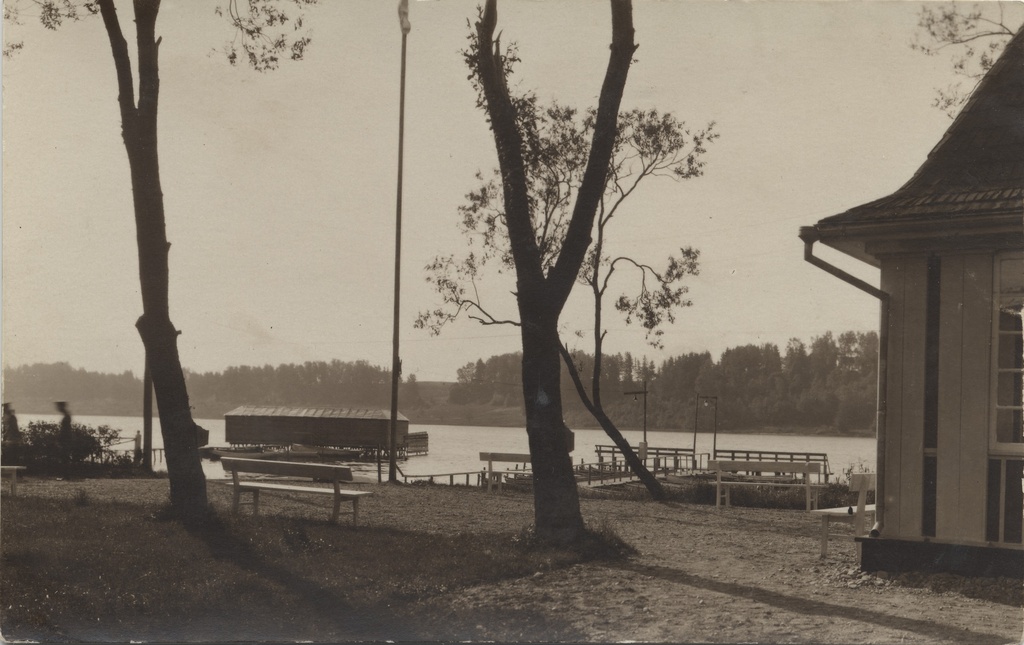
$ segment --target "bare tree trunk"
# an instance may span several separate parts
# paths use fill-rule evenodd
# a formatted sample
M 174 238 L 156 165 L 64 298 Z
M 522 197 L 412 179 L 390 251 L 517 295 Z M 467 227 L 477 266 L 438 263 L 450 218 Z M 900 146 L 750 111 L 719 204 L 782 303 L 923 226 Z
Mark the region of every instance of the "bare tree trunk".
M 157 113 L 159 93 L 158 41 L 155 37 L 155 25 L 160 6 L 159 0 L 134 0 L 139 72 L 139 99 L 136 107 L 128 47 L 121 30 L 113 0 L 99 0 L 99 6 L 110 42 L 117 75 L 123 138 L 129 162 L 136 224 L 143 312 L 136 325 L 146 350 L 158 406 L 170 482 L 171 504 L 182 519 L 193 520 L 203 517 L 207 509 L 206 483 L 199 456 L 197 427 L 192 418 L 186 386 L 177 347 L 178 332 L 170 321 L 168 290 L 169 282 L 168 259 L 169 244 L 166 237 L 164 208 L 157 145 Z
M 560 345 L 560 351 L 574 385 L 583 404 L 619 449 L 630 468 L 642 482 L 655 500 L 664 500 L 665 492 L 661 484 L 638 457 L 612 420 L 607 415 L 601 406 L 593 402 L 588 395 L 578 371 L 568 350 L 564 345 Z M 599 374 L 599 368 L 595 367 L 595 373 Z
M 542 318 L 536 322 L 528 322 L 524 315 L 522 328 L 523 350 L 522 374 L 528 433 L 534 482 L 535 525 L 538 537 L 545 541 L 560 544 L 567 544 L 579 539 L 584 528 L 579 502 L 577 485 L 567 442 L 568 431 L 562 418 L 562 405 L 560 389 L 560 363 L 558 349 L 557 320 L 534 315 L 532 319 Z

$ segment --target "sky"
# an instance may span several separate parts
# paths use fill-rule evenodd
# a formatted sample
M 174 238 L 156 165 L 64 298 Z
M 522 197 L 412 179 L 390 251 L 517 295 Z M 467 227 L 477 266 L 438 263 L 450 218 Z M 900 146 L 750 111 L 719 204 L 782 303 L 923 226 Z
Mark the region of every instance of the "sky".
M 683 182 L 652 180 L 629 200 L 609 235 L 611 251 L 658 264 L 683 245 L 701 249 L 701 274 L 688 282 L 693 306 L 680 311 L 660 350 L 645 344 L 643 333 L 611 314 L 605 349 L 659 361 L 674 355 L 748 344 L 777 343 L 833 332 L 877 330 L 876 300 L 804 262 L 798 228 L 892 192 L 911 177 L 951 122 L 931 104 L 936 89 L 955 81 L 948 59 L 910 50 L 921 4 L 910 2 L 724 2 L 633 0 L 637 50 L 621 105 L 671 112 L 695 129 L 714 121 L 721 138 L 710 146 L 704 177 Z M 254 365 L 339 359 L 391 366 L 401 32 L 394 0 L 327 1 L 306 11 L 313 40 L 304 60 L 265 75 L 228 64 L 220 50 L 232 28 L 206 4 L 164 0 L 156 30 L 161 37 L 160 154 L 170 252 L 170 306 L 184 368 L 199 372 Z M 28 19 L 7 31 L 25 47 L 3 63 L 2 358 L 4 366 L 63 361 L 91 371 L 142 373 L 143 347 L 133 325 L 141 312 L 131 195 L 109 46 L 100 19 L 88 18 L 50 33 Z M 418 312 L 440 306 L 423 269 L 435 256 L 465 251 L 456 214 L 477 173 L 497 165 L 493 142 L 460 56 L 477 0 L 411 1 L 404 158 L 400 344 L 404 373 L 422 381 L 455 380 L 457 368 L 479 358 L 520 349 L 517 327 L 486 327 L 461 319 L 435 336 L 412 326 Z M 522 60 L 513 82 L 517 87 L 580 109 L 595 104 L 607 62 L 611 23 L 607 4 L 588 0 L 501 0 L 498 25 L 504 43 L 517 42 Z M 480 282 L 481 297 L 497 318 L 515 318 L 512 277 L 490 274 Z M 589 327 L 586 293 L 576 290 L 561 318 L 567 341 L 585 351 L 593 341 L 571 333 Z M 820 247 L 816 253 L 876 285 L 877 270 Z M 129 3 L 121 3 L 123 28 L 131 28 Z

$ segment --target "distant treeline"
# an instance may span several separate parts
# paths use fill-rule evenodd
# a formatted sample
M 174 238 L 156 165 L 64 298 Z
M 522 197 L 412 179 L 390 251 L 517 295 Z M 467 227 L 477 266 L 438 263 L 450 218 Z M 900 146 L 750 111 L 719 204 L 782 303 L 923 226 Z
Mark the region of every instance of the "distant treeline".
M 790 340 L 783 353 L 776 344 L 747 345 L 726 349 L 716 363 L 708 352 L 681 355 L 664 360 L 661 364 L 626 353 L 607 356 L 603 359 L 600 382 L 604 409 L 621 428 L 637 428 L 643 425 L 643 396 L 623 394 L 647 389 L 647 424 L 649 428 L 693 430 L 695 419 L 701 430 L 709 430 L 716 421 L 711 400 L 697 420 L 696 396 L 717 397 L 717 426 L 723 430 L 766 428 L 826 428 L 843 433 L 873 428 L 876 403 L 878 334 L 846 332 L 836 337 L 830 332 L 814 338 L 809 346 L 797 339 Z M 463 405 L 483 403 L 501 407 L 521 406 L 519 353 L 512 353 L 474 362 L 458 370 L 457 383 L 450 389 L 449 403 Z M 562 383 L 564 416 L 570 427 L 591 427 L 595 424 L 579 399 L 564 366 Z M 579 353 L 574 360 L 589 392 L 594 361 L 591 355 Z
M 186 370 L 185 376 L 194 416 L 198 418 L 217 418 L 234 408 L 243 404 L 388 408 L 391 404 L 391 372 L 364 361 L 346 362 L 335 360 L 256 367 L 230 367 L 222 372 L 197 373 Z M 143 380 L 131 372 L 115 375 L 92 372 L 74 368 L 66 363 L 30 365 L 4 369 L 4 402 L 11 402 L 18 412 L 46 413 L 54 411 L 53 401 L 67 400 L 74 414 L 132 416 L 142 414 Z M 402 383 L 399 395 L 404 407 L 415 408 L 424 406 L 414 375 Z
M 17 412 L 58 414 L 54 406 L 54 401 L 67 401 L 73 414 L 87 414 L 117 416 L 141 415 L 142 383 L 130 370 L 119 374 L 98 373 L 72 367 L 66 362 L 50 364 L 35 364 L 3 369 L 3 402 L 10 402 Z
M 834 337 L 831 332 L 814 338 L 809 345 L 793 338 L 782 352 L 775 344 L 739 346 L 725 350 L 717 362 L 707 352 L 686 354 L 664 360 L 661 364 L 626 353 L 606 356 L 602 362 L 601 387 L 605 409 L 622 429 L 639 428 L 643 422 L 643 397 L 623 394 L 647 388 L 647 423 L 649 428 L 693 430 L 697 395 L 717 397 L 717 425 L 722 431 L 771 427 L 812 430 L 826 428 L 845 433 L 870 429 L 874 421 L 878 338 L 875 333 L 846 332 Z M 216 418 L 242 404 L 389 408 L 390 404 L 390 371 L 363 361 L 348 362 L 336 360 L 257 367 L 231 367 L 221 372 L 185 372 L 194 416 L 198 418 Z M 487 425 L 523 425 L 520 353 L 510 353 L 470 362 L 458 370 L 456 383 L 418 382 L 413 374 L 402 382 L 399 397 L 401 411 L 415 422 Z M 142 381 L 132 373 L 101 374 L 58 363 L 4 368 L 4 399 L 22 413 L 52 413 L 54 400 L 67 400 L 75 414 L 134 416 L 141 414 Z M 570 427 L 596 427 L 563 367 L 564 416 Z M 576 353 L 575 361 L 588 386 L 594 357 Z M 710 430 L 715 420 L 713 408 L 702 408 L 698 422 L 700 430 Z

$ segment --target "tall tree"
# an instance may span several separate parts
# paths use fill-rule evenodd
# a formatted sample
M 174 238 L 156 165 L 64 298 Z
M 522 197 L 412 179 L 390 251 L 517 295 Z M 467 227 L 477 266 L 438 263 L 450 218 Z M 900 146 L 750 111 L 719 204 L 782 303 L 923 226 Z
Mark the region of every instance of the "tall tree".
M 569 433 L 562 419 L 558 319 L 578 276 L 590 243 L 594 220 L 601 199 L 616 138 L 619 108 L 635 46 L 631 0 L 611 0 L 612 34 L 611 51 L 596 112 L 585 172 L 558 248 L 538 243 L 536 202 L 530 192 L 526 158 L 532 150 L 526 141 L 535 133 L 536 97 L 515 97 L 509 92 L 508 79 L 515 58 L 496 40 L 497 0 L 487 0 L 476 24 L 467 55 L 480 106 L 486 111 L 494 137 L 501 175 L 504 215 L 517 282 L 516 297 L 523 350 L 522 384 L 534 481 L 535 525 L 539 539 L 565 544 L 579 539 L 584 528 L 568 444 Z
M 1007 2 L 987 2 L 976 4 L 950 2 L 946 4 L 927 4 L 920 9 L 918 30 L 911 43 L 912 48 L 928 55 L 949 53 L 953 72 L 961 78 L 945 88 L 937 88 L 933 105 L 943 111 L 951 118 L 955 117 L 968 98 L 974 86 L 995 62 L 1007 42 L 1021 27 L 1021 21 L 1007 15 Z
M 189 522 L 204 519 L 208 505 L 205 480 L 198 452 L 198 428 L 192 417 L 186 385 L 177 346 L 178 331 L 169 317 L 169 244 L 166 234 L 163 193 L 161 186 L 158 149 L 159 62 L 158 56 L 161 39 L 155 35 L 161 0 L 133 0 L 137 70 L 137 90 L 128 43 L 122 31 L 115 0 L 76 3 L 72 0 L 45 0 L 37 3 L 44 28 L 56 29 L 64 22 L 99 13 L 108 38 L 116 75 L 123 142 L 128 156 L 135 222 L 143 312 L 135 324 L 144 345 L 158 405 L 169 478 L 171 503 L 179 518 Z M 292 20 L 276 0 L 251 0 L 240 10 L 237 0 L 230 0 L 227 14 L 251 66 L 262 71 L 275 68 L 282 52 L 288 51 L 291 59 L 301 59 L 309 42 L 299 18 L 279 36 L 270 36 Z M 5 1 L 5 19 L 11 23 L 20 19 L 19 4 Z M 5 55 L 21 47 L 20 43 L 5 44 Z M 228 44 L 228 59 L 233 63 L 238 51 Z M 298 5 L 310 4 L 316 0 L 289 0 Z
M 681 259 L 669 258 L 667 270 L 661 272 L 633 258 L 606 256 L 605 232 L 622 205 L 647 177 L 667 176 L 680 180 L 702 175 L 706 145 L 717 137 L 712 124 L 693 133 L 672 115 L 637 109 L 621 113 L 594 221 L 596 240 L 581 267 L 578 280 L 590 288 L 594 298 L 594 339 L 596 360 L 590 364 L 590 391 L 583 384 L 580 371 L 566 346 L 559 344 L 568 373 L 585 407 L 620 449 L 629 464 L 655 497 L 662 497 L 661 487 L 625 440 L 601 402 L 602 349 L 605 333 L 601 317 L 603 304 L 614 273 L 628 266 L 636 272 L 638 285 L 635 295 L 619 297 L 614 306 L 631 322 L 637 321 L 647 329 L 649 342 L 659 345 L 661 323 L 674 321 L 674 309 L 691 304 L 682 297 L 688 291 L 678 281 L 696 273 L 697 251 L 683 248 Z M 599 114 L 593 108 L 582 114 L 556 102 L 541 108 L 533 94 L 512 96 L 522 138 L 527 197 L 532 208 L 531 226 L 544 273 L 549 273 L 559 258 L 574 214 L 573 197 L 579 195 L 587 175 L 588 143 L 592 141 Z M 438 259 L 429 267 L 430 277 L 448 307 L 421 316 L 418 323 L 436 330 L 462 312 L 485 324 L 516 323 L 486 310 L 475 289 L 469 290 L 485 265 L 497 259 L 501 270 L 516 270 L 516 260 L 506 219 L 507 203 L 502 203 L 503 174 L 499 171 L 486 181 L 481 175 L 481 187 L 469 194 L 467 204 L 461 208 L 461 226 L 468 240 L 481 239 L 480 250 L 457 262 L 452 255 Z M 518 59 L 514 49 L 504 58 L 508 67 Z

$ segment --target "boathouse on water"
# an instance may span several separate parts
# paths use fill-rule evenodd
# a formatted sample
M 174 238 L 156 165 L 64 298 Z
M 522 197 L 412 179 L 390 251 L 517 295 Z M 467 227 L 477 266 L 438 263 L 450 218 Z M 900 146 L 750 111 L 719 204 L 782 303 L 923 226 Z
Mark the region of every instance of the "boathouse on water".
M 970 573 L 1024 576 L 1022 476 L 1024 472 L 1022 429 L 1022 308 L 1024 301 L 1024 29 L 1015 35 L 916 174 L 895 193 L 820 221 L 800 231 L 808 261 L 880 299 L 881 312 L 879 378 L 877 523 L 870 537 L 859 538 L 864 570 L 934 569 Z M 817 241 L 881 269 L 879 290 L 813 255 Z
M 234 445 L 285 446 L 294 444 L 338 448 L 359 448 L 367 450 L 387 447 L 389 442 L 390 412 L 377 409 L 309 408 L 296 408 L 246 405 L 237 408 L 225 414 L 225 438 L 228 443 Z M 406 446 L 409 433 L 409 420 L 399 413 L 396 430 L 396 446 Z

